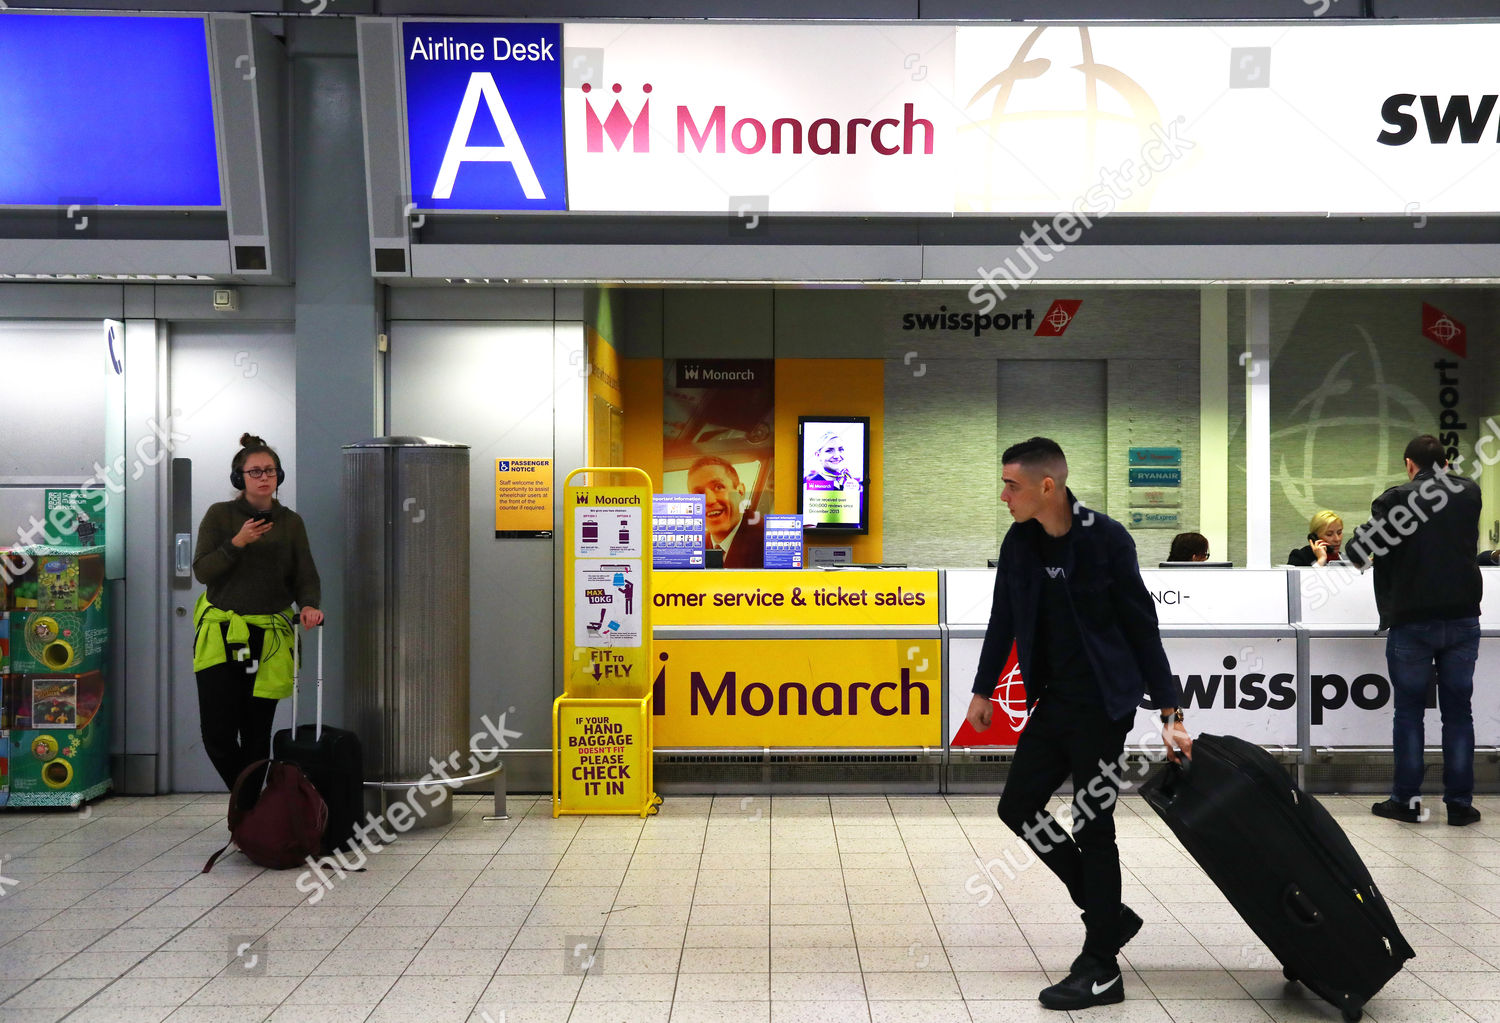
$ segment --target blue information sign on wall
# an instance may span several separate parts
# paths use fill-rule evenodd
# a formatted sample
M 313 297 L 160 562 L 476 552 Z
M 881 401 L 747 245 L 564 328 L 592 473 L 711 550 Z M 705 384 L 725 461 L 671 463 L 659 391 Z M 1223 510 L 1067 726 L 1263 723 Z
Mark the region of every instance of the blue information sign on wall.
M 1129 452 L 1129 465 L 1134 466 L 1182 466 L 1182 451 L 1180 447 L 1130 447 Z
M 47 15 L 8 12 L 0 17 L 0 205 L 59 207 L 219 207 L 222 203 L 205 18 Z
M 1181 487 L 1182 472 L 1181 468 L 1141 468 L 1131 467 L 1129 471 L 1129 487 Z
M 803 548 L 805 535 L 802 514 L 774 514 L 765 516 L 764 543 L 764 569 L 799 569 L 803 567 Z
M 438 210 L 566 210 L 567 204 L 562 108 L 561 25 L 552 23 L 405 22 L 403 33 L 410 180 L 415 208 Z

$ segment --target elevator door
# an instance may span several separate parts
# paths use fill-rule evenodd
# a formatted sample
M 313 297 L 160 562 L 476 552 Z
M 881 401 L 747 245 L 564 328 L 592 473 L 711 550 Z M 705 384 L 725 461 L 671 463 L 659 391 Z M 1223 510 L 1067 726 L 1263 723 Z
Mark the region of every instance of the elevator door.
M 198 525 L 210 504 L 237 496 L 227 477 L 241 434 L 248 431 L 264 438 L 279 454 L 289 476 L 278 492 L 280 503 L 296 508 L 295 340 L 290 325 L 185 325 L 174 327 L 169 339 L 169 382 L 174 431 L 188 437 L 175 446 L 173 458 L 191 461 L 191 542 L 196 545 Z M 192 670 L 193 634 L 191 615 L 195 599 L 205 589 L 193 579 L 172 577 L 168 594 L 172 639 L 170 649 L 170 781 L 170 791 L 213 791 L 225 788 L 205 755 L 200 735 L 196 683 Z M 283 700 L 275 727 L 289 724 L 289 704 Z M 171 532 L 170 516 L 162 516 L 159 528 Z

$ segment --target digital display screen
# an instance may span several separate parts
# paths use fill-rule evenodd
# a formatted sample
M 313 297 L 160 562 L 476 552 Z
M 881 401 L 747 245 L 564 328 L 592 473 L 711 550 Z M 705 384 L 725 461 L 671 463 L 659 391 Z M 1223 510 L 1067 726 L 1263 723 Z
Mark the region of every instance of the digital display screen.
M 869 465 L 868 453 L 869 417 L 799 416 L 799 508 L 806 530 L 863 534 L 869 530 L 868 509 Z
M 222 207 L 206 23 L 204 17 L 156 17 L 37 15 L 9 12 L 0 18 L 0 138 L 5 158 L 0 159 L 0 205 L 55 207 Z

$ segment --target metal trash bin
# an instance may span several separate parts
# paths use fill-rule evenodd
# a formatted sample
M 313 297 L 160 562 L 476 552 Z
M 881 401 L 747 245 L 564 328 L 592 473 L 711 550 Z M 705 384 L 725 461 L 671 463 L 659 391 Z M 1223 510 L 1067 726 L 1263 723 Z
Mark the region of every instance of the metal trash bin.
M 430 784 L 442 774 L 456 778 L 469 773 L 470 670 L 469 447 L 425 437 L 378 437 L 344 446 L 346 685 L 348 711 L 364 747 L 368 807 L 383 816 L 395 802 L 407 802 L 414 828 L 447 825 L 453 816 L 449 789 Z M 433 764 L 452 764 L 439 773 Z

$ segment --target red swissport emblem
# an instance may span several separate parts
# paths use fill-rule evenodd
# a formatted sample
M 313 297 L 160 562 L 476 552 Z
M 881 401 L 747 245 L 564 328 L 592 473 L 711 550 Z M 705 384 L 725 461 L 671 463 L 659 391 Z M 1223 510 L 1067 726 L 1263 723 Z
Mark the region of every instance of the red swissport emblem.
M 954 747 L 1000 746 L 1014 748 L 1031 715 L 1026 707 L 1025 692 L 1016 650 L 1013 644 L 992 699 L 995 706 L 991 727 L 984 733 L 977 732 L 967 720 L 963 721 L 950 743 Z
M 1082 300 L 1071 300 L 1059 299 L 1054 301 L 1041 319 L 1041 323 L 1033 334 L 1038 337 L 1059 337 L 1063 335 L 1081 306 Z
M 1467 357 L 1467 336 L 1465 326 L 1436 307 L 1424 302 L 1422 308 L 1422 333 L 1431 340 L 1460 357 Z

